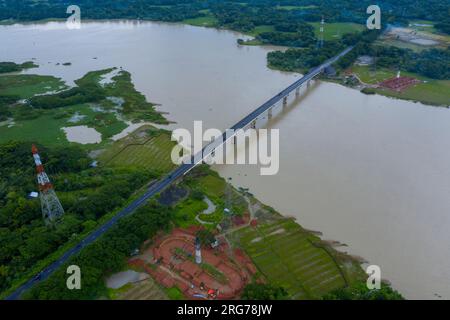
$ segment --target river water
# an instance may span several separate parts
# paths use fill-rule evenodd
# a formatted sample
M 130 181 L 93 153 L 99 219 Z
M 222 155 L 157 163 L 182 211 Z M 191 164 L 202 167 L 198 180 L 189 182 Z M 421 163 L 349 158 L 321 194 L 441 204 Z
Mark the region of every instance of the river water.
M 336 84 L 317 82 L 309 90 L 303 90 L 300 100 L 291 98 L 289 106 L 268 123 L 259 124 L 280 129 L 280 172 L 273 176 L 260 176 L 258 166 L 224 165 L 215 167 L 223 177 L 230 177 L 236 186 L 248 187 L 259 199 L 286 215 L 295 216 L 305 228 L 322 231 L 325 239 L 337 240 L 349 245 L 345 250 L 381 267 L 382 277 L 387 279 L 408 298 L 436 299 L 440 297 L 450 300 L 450 110 L 378 96 L 368 96 Z M 159 110 L 169 112 L 167 118 L 178 123 L 170 127 L 192 128 L 194 120 L 204 120 L 204 126 L 225 129 L 300 76 L 271 70 L 266 67 L 266 54 L 271 48 L 237 46 L 236 39 L 243 36 L 232 32 L 173 24 L 114 21 L 83 23 L 81 30 L 68 30 L 63 23 L 0 26 L 0 61 L 23 61 L 34 59 L 41 67 L 26 72 L 59 76 L 70 83 L 89 71 L 112 67 L 122 67 L 130 72 L 137 89 L 145 94 L 150 101 L 162 104 Z M 63 62 L 71 62 L 71 66 L 62 66 Z

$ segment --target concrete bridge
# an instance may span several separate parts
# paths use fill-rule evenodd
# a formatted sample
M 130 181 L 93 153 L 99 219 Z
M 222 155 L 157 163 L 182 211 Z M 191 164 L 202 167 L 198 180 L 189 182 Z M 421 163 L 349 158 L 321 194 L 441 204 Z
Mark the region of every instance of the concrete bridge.
M 167 187 L 182 177 L 199 164 L 214 151 L 214 149 L 225 143 L 228 139 L 233 138 L 233 135 L 227 137 L 225 131 L 220 139 L 216 139 L 202 149 L 201 154 L 194 155 L 190 164 L 183 164 L 178 167 L 161 180 L 151 185 L 144 194 L 119 212 L 113 217 L 78 243 L 78 244 L 65 252 L 62 256 L 9 295 L 6 299 L 9 300 L 19 299 L 22 293 L 30 288 L 35 284 L 46 279 L 71 258 L 82 250 L 86 246 L 92 243 L 111 228 L 121 218 L 130 214 L 135 210 L 146 202 L 150 198 L 164 190 Z M 348 47 L 344 51 L 315 68 L 311 69 L 308 73 L 273 97 L 268 100 L 259 107 L 238 122 L 230 128 L 235 132 L 239 129 L 245 129 L 250 126 L 255 127 L 258 118 L 267 112 L 270 118 L 272 110 L 276 103 L 282 100 L 285 106 L 287 103 L 287 97 L 294 91 L 298 96 L 300 87 L 305 84 L 308 86 L 309 82 L 323 71 L 327 67 L 334 63 L 353 49 L 353 47 Z M 205 154 L 204 150 L 212 150 Z
M 283 106 L 287 105 L 287 97 L 295 91 L 295 96 L 299 97 L 300 88 L 304 85 L 309 86 L 311 80 L 313 79 L 334 63 L 353 49 L 353 45 L 332 58 L 327 60 L 319 66 L 312 69 L 301 78 L 265 102 L 230 128 L 235 133 L 228 136 L 226 131 L 222 135 L 221 139 L 216 139 L 207 145 L 197 154 L 192 157 L 190 162 L 195 165 L 184 173 L 185 174 L 210 155 L 214 155 L 214 151 L 228 140 L 236 137 L 235 132 L 240 129 L 246 130 L 249 127 L 255 128 L 257 119 L 259 118 L 267 112 L 268 119 L 272 117 L 272 110 L 278 102 L 282 100 Z

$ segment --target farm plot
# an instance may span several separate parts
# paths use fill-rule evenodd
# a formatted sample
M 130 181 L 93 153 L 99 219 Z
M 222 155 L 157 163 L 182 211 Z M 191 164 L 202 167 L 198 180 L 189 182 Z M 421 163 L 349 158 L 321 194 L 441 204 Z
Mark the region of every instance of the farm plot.
M 169 134 L 163 131 L 152 131 L 149 126 L 143 126 L 128 136 L 113 143 L 113 145 L 100 155 L 99 159 L 103 164 L 111 166 L 135 166 L 158 171 L 162 173 L 166 173 L 172 169 L 174 165 L 171 159 L 171 152 L 175 142 L 171 141 Z
M 164 291 L 158 286 L 153 279 L 150 278 L 145 280 L 132 284 L 130 286 L 127 290 L 119 294 L 115 298 L 115 300 L 167 300 L 168 298 Z
M 319 239 L 304 230 L 291 219 L 282 219 L 275 222 L 261 224 L 255 227 L 248 227 L 237 231 L 239 243 L 251 258 L 262 274 L 272 283 L 283 286 L 288 292 L 292 299 L 312 299 L 319 298 L 331 290 L 346 286 L 346 280 L 340 268 L 331 255 L 325 249 L 314 244 Z

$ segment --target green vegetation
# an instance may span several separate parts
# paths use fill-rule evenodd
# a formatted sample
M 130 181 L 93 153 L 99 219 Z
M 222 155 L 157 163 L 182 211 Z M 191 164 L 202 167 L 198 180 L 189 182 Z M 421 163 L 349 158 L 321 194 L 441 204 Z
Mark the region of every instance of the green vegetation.
M 196 235 L 199 239 L 200 242 L 202 246 L 208 246 L 212 244 L 215 240 L 215 238 L 214 234 L 210 231 L 206 229 L 202 229 L 204 230 L 199 230 L 196 234 Z
M 450 105 L 450 80 L 435 80 L 412 73 L 408 72 L 402 72 L 401 75 L 417 78 L 423 82 L 418 84 L 417 84 L 401 92 L 400 92 L 382 88 L 367 89 L 371 92 L 387 96 L 408 100 L 419 101 L 427 104 L 436 105 L 442 105 L 446 106 Z M 376 84 L 385 80 L 392 78 L 396 76 L 397 71 L 384 68 L 375 68 L 367 66 L 352 66 L 351 71 L 357 75 L 361 80 L 363 82 L 369 84 Z
M 184 300 L 185 298 L 183 294 L 179 288 L 175 286 L 170 288 L 165 289 L 165 291 L 170 300 Z
M 162 174 L 167 172 L 174 168 L 171 158 L 171 151 L 175 144 L 172 140 L 168 132 L 146 125 L 141 127 L 132 133 L 121 139 L 116 141 L 103 152 L 98 158 L 101 163 L 108 166 L 117 166 L 134 167 L 155 170 Z
M 277 6 L 276 8 L 280 10 L 300 10 L 315 9 L 318 7 L 314 5 L 301 6 L 291 5 L 284 5 L 282 6 Z
M 42 94 L 51 91 L 61 90 L 66 88 L 64 82 L 60 79 L 51 76 L 31 75 L 2 75 L 0 78 L 0 96 L 17 96 L 18 99 L 28 99 L 37 94 Z
M 236 241 L 250 256 L 262 275 L 266 277 L 270 284 L 283 287 L 291 299 L 312 299 L 319 298 L 335 289 L 344 287 L 357 278 L 363 271 L 358 267 L 354 267 L 351 261 L 345 263 L 352 268 L 344 266 L 331 250 L 322 245 L 319 238 L 304 230 L 291 219 L 281 219 L 261 224 L 256 227 L 247 227 L 234 233 L 237 237 Z
M 204 271 L 208 273 L 216 280 L 220 283 L 225 284 L 229 283 L 228 282 L 228 280 L 226 276 L 220 271 L 212 265 L 205 263 L 203 263 L 202 262 L 201 267 Z
M 354 23 L 344 22 L 346 23 L 326 23 L 324 27 L 324 31 L 323 33 L 325 41 L 333 40 L 341 38 L 344 34 L 351 33 L 356 33 L 361 32 L 366 28 L 363 25 Z M 313 24 L 315 34 L 318 39 L 320 32 L 320 28 L 321 22 L 314 22 L 310 24 Z
M 107 290 L 104 283 L 104 277 L 122 270 L 126 263 L 126 258 L 135 248 L 140 246 L 143 242 L 157 233 L 162 230 L 168 231 L 172 214 L 170 209 L 166 207 L 162 207 L 153 202 L 135 211 L 133 215 L 123 218 L 114 227 L 95 242 L 84 249 L 80 253 L 59 269 L 47 280 L 38 284 L 25 294 L 25 298 L 30 299 L 92 299 L 103 295 L 107 295 Z M 83 271 L 83 285 L 81 290 L 67 290 L 66 283 L 66 267 L 72 264 L 78 265 Z
M 382 284 L 380 289 L 371 290 L 367 288 L 366 284 L 362 282 L 359 282 L 349 287 L 337 289 L 327 294 L 323 298 L 327 300 L 403 300 L 403 298 L 400 293 L 399 293 L 386 284 Z
M 255 283 L 251 283 L 246 286 L 243 293 L 241 298 L 245 300 L 282 300 L 288 298 L 288 294 L 286 290 L 282 287 L 276 286 L 269 284 Z
M 211 27 L 216 27 L 218 23 L 217 19 L 214 16 L 210 15 L 205 15 L 207 16 L 204 16 L 188 19 L 183 20 L 183 24 L 184 23 L 196 26 Z
M 269 67 L 282 70 L 289 71 L 307 72 L 311 68 L 320 64 L 339 53 L 347 47 L 353 44 L 355 47 L 352 51 L 338 61 L 337 64 L 340 68 L 346 68 L 352 64 L 359 54 L 365 52 L 372 42 L 377 39 L 380 31 L 372 30 L 368 30 L 361 33 L 348 33 L 343 35 L 340 40 L 325 41 L 322 48 L 315 46 L 297 49 L 289 49 L 283 52 L 279 51 L 276 51 L 268 53 L 268 63 Z
M 435 79 L 450 80 L 450 47 L 444 50 L 438 49 L 430 49 L 419 52 L 415 52 L 409 49 L 403 49 L 395 47 L 387 47 L 375 45 L 370 47 L 366 52 L 369 55 L 377 57 L 376 62 L 377 67 L 405 70 L 406 71 L 416 73 L 423 76 Z
M 202 200 L 195 200 L 190 197 L 181 202 L 177 204 L 174 210 L 175 211 L 174 216 L 174 221 L 177 226 L 184 228 L 188 227 L 192 225 L 201 225 L 195 218 L 198 214 L 207 208 L 207 204 Z
M 19 64 L 17 64 L 13 62 L 0 62 L 0 74 L 4 73 L 17 72 L 21 71 L 25 69 L 33 68 L 37 67 L 37 65 L 30 61 Z
M 44 223 L 41 214 L 39 199 L 27 199 L 27 194 L 36 189 L 34 162 L 31 156 L 31 143 L 8 142 L 0 145 L 0 237 L 2 244 L 0 251 L 0 269 L 2 273 L 0 280 L 0 291 L 4 291 L 11 286 L 19 283 L 29 277 L 29 272 L 34 270 L 34 266 L 49 263 L 51 256 L 56 250 L 79 235 L 92 231 L 102 217 L 114 211 L 125 204 L 134 191 L 138 189 L 154 177 L 148 170 L 138 170 L 130 168 L 115 169 L 97 168 L 88 167 L 91 161 L 83 150 L 78 147 L 72 147 L 48 148 L 38 145 L 41 157 L 48 173 L 54 185 L 65 211 L 64 219 L 50 232 Z
M 165 291 L 152 279 L 148 277 L 148 279 L 140 281 L 136 283 L 128 284 L 118 289 L 108 289 L 108 298 L 116 300 L 167 300 L 168 297 Z
M 423 83 L 408 88 L 402 92 L 399 92 L 386 89 L 374 89 L 375 92 L 382 95 L 408 100 L 417 101 L 432 105 L 443 106 L 450 106 L 450 80 L 430 80 L 429 82 Z
M 155 110 L 154 105 L 146 101 L 145 97 L 135 89 L 128 72 L 114 68 L 90 72 L 83 77 L 75 81 L 76 86 L 68 89 L 60 79 L 48 76 L 26 75 L 6 75 L 0 76 L 0 142 L 4 142 L 14 139 L 38 141 L 48 146 L 57 146 L 69 144 L 62 128 L 83 125 L 94 129 L 101 133 L 104 142 L 127 127 L 125 120 L 136 121 L 143 120 L 158 123 L 167 123 L 163 116 Z M 114 72 L 110 82 L 102 84 L 102 79 Z

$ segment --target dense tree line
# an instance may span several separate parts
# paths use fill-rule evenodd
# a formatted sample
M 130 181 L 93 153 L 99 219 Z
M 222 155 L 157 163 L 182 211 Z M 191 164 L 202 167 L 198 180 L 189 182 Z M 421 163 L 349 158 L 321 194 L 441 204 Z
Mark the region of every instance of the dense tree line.
M 315 45 L 300 49 L 289 49 L 283 52 L 279 51 L 270 52 L 268 55 L 268 63 L 270 67 L 288 71 L 295 71 L 306 72 L 311 68 L 320 64 L 326 60 L 336 55 L 350 45 L 356 46 L 353 50 L 345 56 L 339 60 L 338 65 L 343 68 L 344 68 L 352 64 L 358 55 L 367 51 L 371 43 L 376 40 L 379 34 L 379 31 L 373 30 L 367 30 L 360 33 L 352 33 L 346 34 L 339 40 L 325 41 L 323 47 Z
M 314 33 L 314 28 L 310 24 L 304 23 L 282 23 L 274 25 L 276 32 L 265 32 L 258 35 L 256 38 L 265 44 L 271 44 L 284 46 L 297 47 L 306 47 L 315 44 L 317 40 Z
M 78 147 L 65 147 L 50 149 L 38 145 L 42 160 L 65 210 L 65 214 L 62 220 L 50 230 L 44 223 L 42 218 L 39 199 L 27 199 L 28 192 L 37 190 L 35 167 L 31 153 L 31 143 L 18 142 L 0 143 L 0 292 L 6 290 L 14 280 L 21 279 L 34 264 L 45 258 L 77 234 L 91 230 L 96 224 L 98 218 L 124 205 L 132 192 L 143 185 L 157 175 L 147 171 L 129 168 L 120 169 L 96 168 L 89 167 L 91 161 L 84 150 Z
M 270 284 L 258 283 L 251 283 L 245 287 L 242 295 L 242 299 L 247 300 L 282 300 L 288 298 L 288 293 L 283 287 Z
M 57 93 L 53 94 L 39 95 L 32 97 L 29 102 L 34 108 L 49 109 L 60 108 L 62 107 L 86 103 L 93 103 L 98 102 L 106 98 L 105 94 L 101 87 L 97 84 L 92 84 L 88 85 L 85 85 L 81 87 L 76 87 Z
M 8 118 L 12 117 L 12 113 L 10 109 L 9 110 L 9 106 L 17 102 L 20 98 L 19 96 L 11 95 L 0 95 L 0 122 L 3 121 L 7 120 Z
M 80 254 L 74 257 L 65 265 L 59 269 L 47 280 L 34 287 L 24 295 L 26 299 L 91 299 L 106 295 L 105 278 L 109 274 L 120 271 L 125 267 L 127 257 L 146 240 L 153 237 L 157 232 L 169 230 L 171 224 L 172 214 L 172 209 L 159 205 L 155 201 L 135 211 L 133 215 L 124 218 L 115 226 L 98 240 L 81 251 Z M 67 278 L 66 269 L 68 265 L 76 265 L 80 267 L 81 271 L 81 290 L 69 290 L 66 286 L 66 280 Z
M 419 52 L 415 52 L 410 49 L 406 49 L 394 47 L 376 46 L 371 46 L 367 53 L 374 56 L 376 59 L 376 65 L 382 67 L 407 71 L 412 72 L 428 77 L 436 79 L 450 79 L 450 47 L 443 49 L 430 49 Z
M 367 18 L 366 8 L 374 2 L 370 0 L 268 0 L 225 0 L 125 0 L 54 0 L 42 1 L 26 0 L 22 1 L 10 0 L 2 0 L 0 4 L 0 20 L 12 19 L 21 20 L 37 20 L 51 18 L 67 18 L 66 9 L 69 5 L 75 4 L 81 7 L 83 17 L 91 19 L 110 19 L 114 18 L 131 19 L 143 19 L 167 21 L 179 21 L 204 15 L 204 9 L 210 9 L 219 21 L 220 25 L 239 30 L 249 30 L 256 25 L 273 25 L 272 20 L 320 21 L 323 15 L 328 22 L 349 22 L 364 23 Z M 376 2 L 381 8 L 385 22 L 407 22 L 414 19 L 430 20 L 441 23 L 440 27 L 443 31 L 448 30 L 449 0 L 428 0 L 425 6 L 423 0 L 380 0 Z M 299 9 L 287 10 L 277 10 L 278 6 L 297 6 Z
M 297 71 L 304 72 L 331 57 L 335 55 L 349 45 L 353 45 L 356 47 L 350 53 L 340 59 L 337 64 L 340 68 L 346 68 L 350 66 L 358 56 L 364 54 L 374 56 L 377 66 L 391 69 L 408 71 L 424 76 L 435 79 L 450 79 L 450 47 L 443 49 L 430 49 L 417 52 L 410 49 L 406 49 L 390 46 L 381 46 L 374 43 L 380 32 L 368 30 L 358 34 L 345 34 L 341 40 L 325 41 L 323 49 L 316 46 L 300 49 L 289 49 L 285 52 L 277 51 L 268 53 L 268 63 L 270 67 L 288 71 Z
M 337 289 L 327 294 L 322 298 L 325 300 L 402 300 L 404 299 L 401 294 L 386 284 L 382 284 L 380 289 L 374 289 L 372 290 L 368 289 L 366 283 L 357 283 L 351 286 Z

